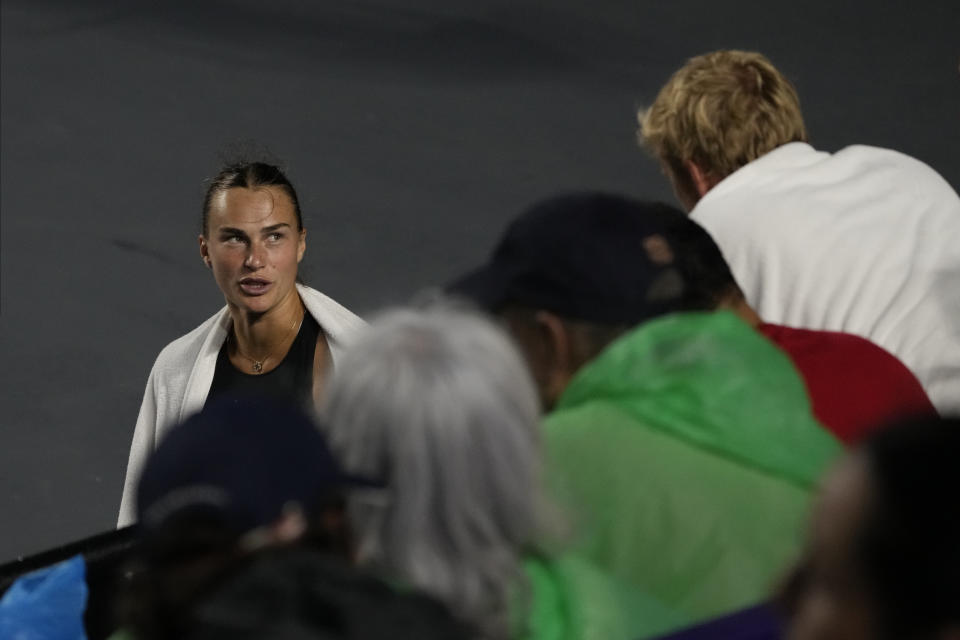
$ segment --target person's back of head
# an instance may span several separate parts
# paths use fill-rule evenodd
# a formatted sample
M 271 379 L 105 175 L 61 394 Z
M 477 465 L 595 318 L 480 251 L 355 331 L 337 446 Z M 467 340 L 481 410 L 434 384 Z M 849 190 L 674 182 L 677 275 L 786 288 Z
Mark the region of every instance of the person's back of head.
M 540 200 L 516 217 L 503 234 L 488 263 L 450 285 L 451 292 L 467 298 L 504 319 L 525 354 L 546 408 L 552 409 L 574 374 L 625 332 L 650 319 L 693 307 L 687 299 L 689 290 L 677 262 L 677 255 L 665 233 L 675 222 L 686 216 L 668 204 L 642 201 L 600 192 L 575 192 Z
M 540 456 L 538 430 L 539 407 L 531 380 L 509 339 L 487 320 L 459 310 L 436 308 L 424 311 L 397 310 L 376 320 L 340 360 L 327 395 L 324 416 L 330 430 L 330 441 L 346 467 L 355 473 L 382 478 L 389 489 L 385 494 L 351 496 L 351 520 L 357 536 L 359 561 L 390 577 L 423 590 L 445 602 L 463 620 L 477 627 L 485 638 L 504 638 L 510 634 L 511 601 L 522 592 L 519 556 L 534 539 L 538 528 Z
M 678 212 L 677 218 L 665 227 L 664 234 L 674 251 L 677 269 L 681 274 L 686 286 L 682 308 L 688 311 L 728 310 L 738 315 L 741 320 L 754 327 L 760 326 L 763 321 L 747 301 L 723 253 L 709 232 L 691 218 Z
M 957 507 L 960 480 L 956 467 L 960 454 L 960 418 L 912 420 L 874 433 L 826 478 L 813 519 L 807 553 L 792 573 L 780 596 L 789 617 L 790 638 L 798 640 L 839 636 L 851 640 L 910 638 L 929 640 L 960 637 L 960 610 L 957 606 L 957 585 L 960 578 L 960 511 Z
M 282 546 L 302 546 L 348 560 L 354 550 L 344 515 L 346 489 L 375 484 L 343 472 L 333 458 L 317 425 L 297 408 L 264 400 L 223 397 L 209 403 L 204 409 L 171 431 L 150 458 L 138 483 L 137 502 L 139 540 L 128 569 L 133 575 L 129 587 L 118 599 L 119 619 L 141 640 L 181 637 L 191 628 L 193 607 L 212 589 L 261 550 Z
M 960 638 L 960 608 L 958 604 L 960 577 L 960 475 L 957 471 L 957 462 L 960 458 L 960 419 L 933 419 L 905 423 L 898 428 L 883 429 L 866 441 L 863 450 L 867 459 L 873 492 L 872 509 L 861 533 L 861 551 L 866 578 L 876 602 L 882 625 L 888 638 L 907 638 L 910 632 L 926 633 L 932 638 L 948 629 Z
M 663 233 L 674 253 L 675 264 L 685 283 L 685 289 L 682 306 L 685 310 L 698 311 L 707 311 L 722 308 L 733 308 L 743 301 L 743 295 L 721 250 L 709 233 L 699 224 L 678 211 L 676 218 L 664 225 Z
M 650 107 L 639 113 L 640 141 L 660 162 L 673 183 L 679 199 L 689 208 L 712 186 L 741 167 L 784 144 L 806 141 L 807 137 L 797 94 L 793 86 L 763 54 L 734 50 L 721 50 L 692 58 L 669 79 Z

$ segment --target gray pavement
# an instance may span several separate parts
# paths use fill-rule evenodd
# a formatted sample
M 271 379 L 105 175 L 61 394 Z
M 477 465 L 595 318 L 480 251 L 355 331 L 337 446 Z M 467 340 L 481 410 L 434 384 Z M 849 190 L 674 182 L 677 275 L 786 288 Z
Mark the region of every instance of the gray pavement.
M 223 302 L 198 253 L 196 240 L 202 181 L 218 169 L 217 151 L 234 140 L 257 139 L 285 161 L 300 192 L 309 231 L 306 280 L 362 314 L 405 299 L 424 286 L 443 282 L 482 259 L 507 219 L 524 204 L 560 189 L 594 187 L 665 199 L 671 195 L 654 163 L 634 146 L 634 108 L 652 98 L 669 73 L 691 55 L 724 46 L 765 51 L 797 84 L 814 144 L 830 151 L 855 142 L 892 147 L 917 156 L 960 187 L 960 37 L 960 4 L 951 1 L 902 3 L 772 2 L 649 2 L 546 0 L 456 3 L 433 0 L 340 3 L 221 1 L 126 2 L 2 0 L 0 116 L 0 403 L 0 561 L 104 530 L 115 522 L 130 438 L 149 368 L 161 347 L 212 314 Z

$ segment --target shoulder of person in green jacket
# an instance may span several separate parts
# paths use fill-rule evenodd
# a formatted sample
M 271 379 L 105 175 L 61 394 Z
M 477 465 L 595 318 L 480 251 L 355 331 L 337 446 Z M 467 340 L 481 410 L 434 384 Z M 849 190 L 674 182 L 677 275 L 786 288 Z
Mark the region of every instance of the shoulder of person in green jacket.
M 636 640 L 637 629 L 648 629 L 652 634 L 674 626 L 680 617 L 652 598 L 641 599 L 625 597 L 627 592 L 587 560 L 572 554 L 563 554 L 549 559 L 539 556 L 527 556 L 523 566 L 529 589 L 525 619 L 520 622 L 522 630 L 517 636 L 522 640 Z
M 612 344 L 574 376 L 547 422 L 564 411 L 596 403 L 612 403 L 646 426 L 806 488 L 813 487 L 826 466 L 842 449 L 837 440 L 814 419 L 805 386 L 789 357 L 732 312 L 675 313 L 646 322 Z
M 813 483 L 842 447 L 812 416 L 803 383 L 787 357 L 732 314 L 677 314 L 651 321 L 621 338 L 580 371 L 544 424 L 548 480 L 561 505 L 568 509 L 577 532 L 572 549 L 630 588 L 620 592 L 640 603 L 646 597 L 665 604 L 668 612 L 679 612 L 672 628 L 725 613 L 763 600 L 784 565 L 796 554 Z M 633 628 L 634 637 L 644 637 L 643 627 Z

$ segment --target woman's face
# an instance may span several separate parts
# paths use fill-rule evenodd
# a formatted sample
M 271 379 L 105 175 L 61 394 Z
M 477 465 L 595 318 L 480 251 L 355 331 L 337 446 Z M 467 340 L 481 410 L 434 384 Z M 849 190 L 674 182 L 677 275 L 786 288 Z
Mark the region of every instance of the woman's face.
M 199 237 L 202 258 L 212 270 L 216 281 L 231 309 L 257 314 L 267 313 L 295 293 L 295 284 L 299 263 L 305 251 L 305 231 L 297 231 L 297 220 L 292 201 L 282 188 L 273 186 L 251 188 L 231 188 L 217 193 L 211 202 L 205 234 Z

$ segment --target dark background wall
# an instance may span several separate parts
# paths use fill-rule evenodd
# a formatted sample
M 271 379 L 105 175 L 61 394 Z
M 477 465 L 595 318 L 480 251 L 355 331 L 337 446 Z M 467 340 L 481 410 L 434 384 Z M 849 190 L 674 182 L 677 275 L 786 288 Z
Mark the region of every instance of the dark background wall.
M 106 529 L 115 522 L 129 443 L 148 370 L 161 347 L 212 314 L 223 301 L 199 258 L 196 240 L 202 181 L 218 169 L 217 152 L 233 140 L 257 139 L 285 161 L 301 195 L 309 229 L 306 280 L 361 313 L 403 300 L 423 286 L 443 282 L 482 259 L 506 220 L 524 204 L 561 188 L 593 187 L 668 199 L 671 195 L 655 164 L 634 146 L 634 108 L 651 99 L 670 73 L 691 55 L 726 46 L 765 51 L 798 85 L 814 144 L 829 151 L 856 142 L 896 148 L 932 164 L 956 187 L 960 184 L 960 4 L 951 0 L 898 3 L 772 2 L 508 0 L 453 3 L 442 0 L 337 3 L 236 0 L 107 3 L 90 0 L 3 0 L 0 184 L 0 561 Z

